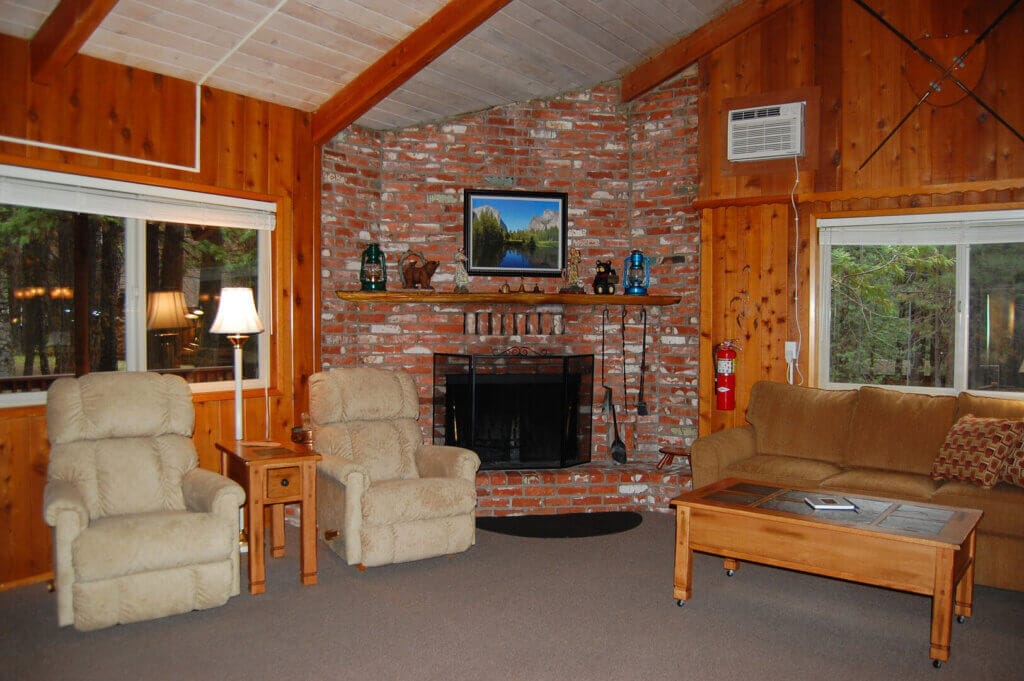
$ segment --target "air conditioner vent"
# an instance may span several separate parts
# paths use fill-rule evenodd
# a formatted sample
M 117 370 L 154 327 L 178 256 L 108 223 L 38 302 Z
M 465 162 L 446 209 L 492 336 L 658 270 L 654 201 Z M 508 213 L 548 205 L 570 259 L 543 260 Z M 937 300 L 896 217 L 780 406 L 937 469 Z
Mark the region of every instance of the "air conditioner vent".
M 805 102 L 794 102 L 784 104 L 753 108 L 733 110 L 729 112 L 728 127 L 728 161 L 748 161 L 797 156 L 802 156 L 804 152 L 804 114 Z

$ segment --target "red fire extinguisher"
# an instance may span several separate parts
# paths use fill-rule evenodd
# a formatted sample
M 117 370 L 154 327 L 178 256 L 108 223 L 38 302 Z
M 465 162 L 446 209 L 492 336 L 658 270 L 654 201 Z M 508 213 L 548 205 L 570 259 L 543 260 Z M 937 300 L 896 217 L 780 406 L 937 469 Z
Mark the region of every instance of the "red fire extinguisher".
M 714 353 L 715 367 L 715 379 L 716 409 L 721 410 L 735 410 L 735 364 L 738 350 L 741 349 L 735 340 L 726 340 L 716 346 Z

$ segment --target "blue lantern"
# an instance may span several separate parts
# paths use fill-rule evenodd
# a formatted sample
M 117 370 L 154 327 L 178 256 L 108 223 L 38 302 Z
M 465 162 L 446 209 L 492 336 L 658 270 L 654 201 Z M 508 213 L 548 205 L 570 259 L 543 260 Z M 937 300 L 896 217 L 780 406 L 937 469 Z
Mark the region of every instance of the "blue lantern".
M 646 295 L 648 290 L 650 276 L 649 273 L 649 259 L 639 250 L 633 250 L 631 254 L 626 258 L 624 268 L 624 276 L 625 294 L 630 295 Z

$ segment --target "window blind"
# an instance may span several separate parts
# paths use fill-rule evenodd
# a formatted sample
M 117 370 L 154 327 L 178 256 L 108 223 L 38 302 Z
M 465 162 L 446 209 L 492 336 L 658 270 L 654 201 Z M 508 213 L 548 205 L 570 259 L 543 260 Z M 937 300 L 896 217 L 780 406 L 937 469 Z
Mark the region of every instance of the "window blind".
M 1010 243 L 1024 241 L 1024 210 L 1004 210 L 932 214 L 913 214 L 844 218 L 829 218 L 818 220 L 819 242 L 822 246 L 857 245 L 939 245 L 997 243 Z
M 202 192 L 198 192 L 6 165 L 0 165 L 0 204 L 17 205 L 120 217 L 210 226 L 273 230 L 276 225 L 276 203 L 268 201 L 262 201 Z

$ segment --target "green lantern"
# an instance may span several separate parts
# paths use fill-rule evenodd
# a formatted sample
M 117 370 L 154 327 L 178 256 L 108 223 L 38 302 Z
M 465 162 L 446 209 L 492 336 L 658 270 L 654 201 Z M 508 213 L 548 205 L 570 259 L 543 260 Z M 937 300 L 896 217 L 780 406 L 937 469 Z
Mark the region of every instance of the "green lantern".
M 377 243 L 371 243 L 362 253 L 361 258 L 360 275 L 361 290 L 366 291 L 386 291 L 386 282 L 387 272 L 385 255 Z

